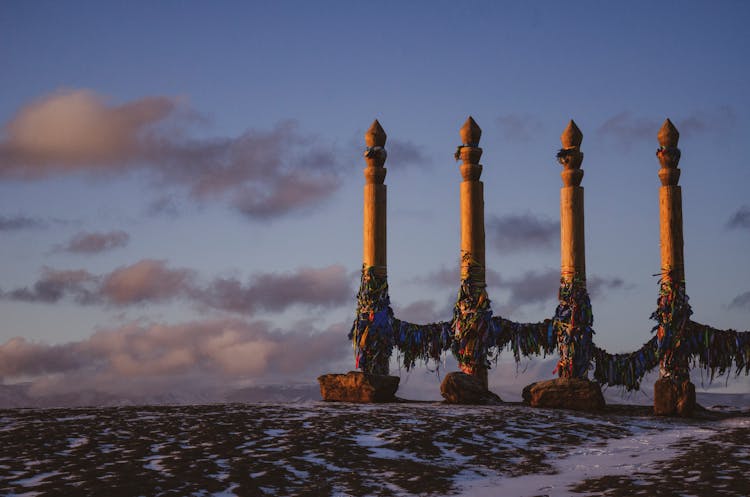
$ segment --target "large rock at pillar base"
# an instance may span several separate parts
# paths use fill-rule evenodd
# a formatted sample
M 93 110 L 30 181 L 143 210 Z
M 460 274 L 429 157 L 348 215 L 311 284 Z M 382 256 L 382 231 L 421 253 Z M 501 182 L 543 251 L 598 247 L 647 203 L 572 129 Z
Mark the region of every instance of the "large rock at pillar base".
M 446 403 L 457 404 L 464 404 L 487 405 L 498 404 L 502 402 L 501 398 L 494 393 L 489 391 L 484 383 L 480 378 L 461 372 L 451 372 L 446 375 L 440 387 L 441 393 Z
M 559 378 L 550 380 L 533 383 L 524 388 L 522 395 L 525 403 L 534 407 L 559 408 L 583 411 L 596 411 L 604 408 L 605 404 L 600 385 L 587 379 L 575 378 Z
M 691 416 L 695 409 L 696 405 L 696 401 L 695 386 L 689 380 L 681 381 L 675 381 L 669 378 L 661 378 L 655 382 L 654 389 L 654 414 L 661 416 L 676 416 L 687 417 Z
M 388 402 L 395 401 L 395 395 L 401 379 L 397 376 L 370 374 L 358 371 L 351 371 L 346 374 L 328 374 L 318 377 L 322 399 L 328 401 L 366 403 Z

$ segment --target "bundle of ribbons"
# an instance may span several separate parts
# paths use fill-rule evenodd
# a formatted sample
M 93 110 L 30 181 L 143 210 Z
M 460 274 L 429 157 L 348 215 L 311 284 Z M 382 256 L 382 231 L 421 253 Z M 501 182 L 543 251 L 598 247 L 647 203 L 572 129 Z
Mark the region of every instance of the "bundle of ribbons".
M 593 376 L 598 382 L 612 386 L 623 386 L 628 390 L 638 389 L 643 376 L 661 363 L 662 375 L 680 380 L 689 379 L 689 363 L 710 372 L 710 381 L 731 371 L 733 363 L 737 374 L 750 374 L 750 331 L 720 330 L 688 319 L 692 313 L 685 290 L 684 282 L 674 282 L 666 278 L 661 280 L 657 308 L 650 317 L 658 322 L 652 330 L 657 334 L 634 353 L 611 354 L 598 347 L 594 346 L 594 360 L 596 364 Z
M 586 378 L 592 359 L 593 315 L 585 279 L 577 274 L 572 277 L 562 277 L 559 292 L 559 303 L 552 321 L 552 325 L 556 332 L 558 349 L 560 357 L 556 370 L 560 377 L 569 378 Z
M 401 361 L 407 371 L 413 368 L 417 361 L 422 361 L 427 365 L 430 360 L 439 363 L 442 353 L 450 348 L 453 340 L 451 322 L 447 321 L 432 323 L 424 325 L 393 319 L 393 328 L 395 344 L 402 356 Z
M 376 374 L 388 374 L 390 358 L 394 344 L 393 323 L 393 312 L 390 306 L 387 278 L 378 276 L 374 267 L 363 267 L 362 271 L 360 288 L 357 297 L 357 307 L 355 319 L 348 337 L 352 342 L 355 353 L 355 366 L 364 372 Z
M 707 325 L 702 324 L 689 320 L 685 328 L 682 339 L 682 348 L 685 349 L 685 354 L 692 358 L 694 363 L 697 361 L 699 367 L 710 372 L 710 379 L 730 372 L 733 364 L 735 365 L 735 374 L 738 375 L 744 371 L 746 375 L 750 373 L 750 331 L 739 332 L 734 330 L 719 330 Z
M 593 358 L 595 362 L 595 367 L 593 375 L 595 380 L 600 383 L 612 386 L 623 386 L 629 391 L 638 389 L 643 376 L 659 364 L 657 337 L 653 337 L 637 351 L 619 354 L 611 354 L 596 346 L 593 347 Z
M 687 350 L 681 346 L 685 327 L 692 312 L 685 289 L 685 280 L 675 280 L 671 277 L 663 277 L 659 282 L 660 288 L 657 308 L 650 317 L 657 322 L 652 331 L 656 331 L 657 343 L 657 354 L 661 363 L 661 372 L 663 377 L 670 377 L 680 381 L 689 379 L 688 358 Z
M 750 331 L 739 332 L 734 330 L 720 330 L 688 319 L 681 338 L 680 352 L 685 361 L 691 361 L 693 365 L 710 372 L 710 382 L 716 377 L 729 373 L 735 365 L 735 374 L 750 374 Z M 639 388 L 642 377 L 657 366 L 660 360 L 658 338 L 656 335 L 637 351 L 623 354 L 611 354 L 598 347 L 594 346 L 594 360 L 596 364 L 594 375 L 595 381 L 612 386 L 623 386 L 628 390 L 635 390 Z
M 612 386 L 622 386 L 629 390 L 638 390 L 643 376 L 661 363 L 662 373 L 677 379 L 689 377 L 688 362 L 710 372 L 710 379 L 730 372 L 735 365 L 735 374 L 750 374 L 750 331 L 721 330 L 690 320 L 691 311 L 683 282 L 674 283 L 667 279 L 661 280 L 657 308 L 650 317 L 658 322 L 652 330 L 657 334 L 635 352 L 612 354 L 593 344 L 593 315 L 584 279 L 562 279 L 557 307 L 554 318 L 535 323 L 517 323 L 493 314 L 485 288 L 473 284 L 471 277 L 462 280 L 452 320 L 425 324 L 415 324 L 395 318 L 391 309 L 386 278 L 378 277 L 373 267 L 363 267 L 360 287 L 357 297 L 357 314 L 349 335 L 355 349 L 356 366 L 365 372 L 387 374 L 390 357 L 394 346 L 400 351 L 402 364 L 410 371 L 418 361 L 439 363 L 442 353 L 451 349 L 463 371 L 470 372 L 478 366 L 488 368 L 492 359 L 497 359 L 501 351 L 507 348 L 512 351 L 516 362 L 525 357 L 550 354 L 557 348 L 561 354 L 557 369 L 561 376 L 585 377 L 591 363 L 595 364 L 593 375 L 596 381 Z
M 473 275 L 481 269 L 481 265 L 472 260 L 470 254 L 463 254 L 463 264 L 466 269 L 461 282 L 460 287 L 451 325 L 453 332 L 453 340 L 451 344 L 451 349 L 462 371 L 470 375 L 479 368 L 489 368 L 489 341 L 492 325 L 492 312 L 485 286 L 475 283 Z
M 496 357 L 506 347 L 512 351 L 516 362 L 520 362 L 521 356 L 526 357 L 541 355 L 545 356 L 553 352 L 557 346 L 557 332 L 551 319 L 547 319 L 541 322 L 533 323 L 522 323 L 514 322 L 499 316 L 493 316 L 491 323 L 491 332 L 487 347 L 496 349 Z

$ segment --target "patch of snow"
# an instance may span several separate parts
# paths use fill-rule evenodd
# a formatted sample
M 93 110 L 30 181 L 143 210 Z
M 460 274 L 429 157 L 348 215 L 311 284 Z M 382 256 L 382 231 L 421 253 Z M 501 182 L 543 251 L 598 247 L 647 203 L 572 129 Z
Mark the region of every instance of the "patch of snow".
M 303 470 L 299 470 L 290 465 L 286 465 L 285 468 L 297 478 L 301 480 L 307 480 L 310 476 L 309 472 Z
M 156 456 L 149 456 L 142 459 L 146 463 L 143 467 L 150 470 L 161 473 L 168 473 L 162 465 L 163 457 L 158 455 Z
M 374 447 L 379 447 L 385 444 L 387 442 L 381 437 L 386 431 L 371 431 L 369 432 L 363 432 L 362 434 L 356 435 L 353 438 L 354 442 L 359 446 L 371 448 Z
M 60 417 L 56 418 L 56 421 L 61 422 L 74 421 L 88 419 L 93 419 L 97 416 L 93 414 L 83 414 L 81 415 L 75 415 Z
M 72 449 L 82 446 L 88 443 L 89 441 L 88 437 L 78 437 L 76 438 L 69 438 L 67 439 L 69 448 Z
M 654 420 L 649 420 L 648 426 L 636 427 L 636 433 L 619 439 L 611 439 L 604 445 L 584 445 L 552 461 L 557 470 L 556 474 L 533 474 L 506 478 L 494 476 L 479 479 L 462 473 L 456 480 L 456 485 L 461 491 L 460 496 L 485 497 L 497 495 L 498 488 L 502 488 L 503 495 L 512 495 L 520 497 L 535 496 L 541 493 L 562 497 L 577 495 L 570 491 L 569 487 L 588 479 L 611 475 L 631 475 L 635 473 L 653 473 L 657 462 L 667 460 L 676 456 L 677 452 L 673 445 L 685 438 L 697 440 L 707 438 L 714 434 L 715 430 L 686 425 L 675 425 Z M 745 426 L 750 425 L 750 420 L 735 419 L 721 422 L 718 425 Z
M 513 447 L 523 447 L 527 446 L 530 440 L 529 438 L 523 438 L 514 436 L 508 433 L 504 430 L 495 431 L 491 434 L 494 439 L 503 443 L 511 445 Z
M 50 471 L 52 472 L 41 473 L 29 478 L 15 481 L 14 484 L 19 485 L 25 487 L 35 487 L 48 478 L 62 474 L 58 471 Z
M 212 497 L 236 497 L 237 494 L 235 494 L 234 489 L 238 487 L 238 485 L 236 484 L 232 484 L 226 489 L 222 491 L 218 492 L 212 494 Z
M 267 429 L 263 432 L 267 435 L 271 437 L 278 437 L 282 436 L 286 434 L 288 430 L 282 429 Z
M 438 442 L 436 441 L 432 443 L 443 451 L 443 456 L 445 459 L 452 460 L 454 464 L 458 466 L 466 464 L 474 458 L 471 456 L 465 456 L 458 453 L 450 444 L 443 442 Z
M 308 462 L 312 464 L 323 466 L 328 470 L 334 472 L 342 472 L 347 470 L 339 467 L 330 463 L 318 455 L 317 455 L 310 451 L 308 451 L 302 456 L 296 456 L 295 458 Z

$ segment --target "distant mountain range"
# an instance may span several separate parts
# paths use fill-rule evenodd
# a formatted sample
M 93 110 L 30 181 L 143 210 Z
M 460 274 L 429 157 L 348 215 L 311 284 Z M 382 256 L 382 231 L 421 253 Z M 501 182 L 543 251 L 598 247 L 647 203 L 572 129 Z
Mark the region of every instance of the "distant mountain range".
M 223 403 L 254 403 L 265 402 L 280 403 L 314 401 L 321 400 L 319 386 L 315 384 L 285 384 L 251 386 L 233 389 L 222 392 L 167 392 L 158 394 L 146 395 L 135 393 L 124 395 L 98 391 L 84 391 L 38 396 L 30 393 L 31 382 L 7 385 L 0 385 L 0 408 L 36 408 L 139 405 L 189 405 Z
M 133 392 L 119 393 L 91 390 L 40 395 L 32 391 L 32 383 L 0 384 L 0 408 L 32 408 L 153 405 L 192 405 L 226 403 L 292 403 L 321 401 L 318 383 L 270 384 L 231 388 L 181 390 L 177 389 L 155 394 L 138 393 L 136 388 Z M 516 373 L 514 364 L 502 364 L 491 371 L 490 388 L 506 401 L 519 401 L 522 388 L 527 384 L 540 379 L 549 379 L 554 362 L 548 360 L 530 363 L 527 368 Z M 698 402 L 705 407 L 724 406 L 750 410 L 750 383 L 746 377 L 734 378 L 726 390 L 718 381 L 710 390 L 702 388 L 700 380 L 695 378 Z M 402 375 L 401 384 L 397 396 L 405 399 L 437 401 L 442 400 L 439 393 L 440 377 L 432 374 L 418 373 L 411 376 Z M 640 392 L 627 392 L 615 386 L 604 390 L 605 400 L 610 404 L 633 404 L 648 405 L 652 403 L 653 393 L 653 379 L 657 376 L 653 374 L 645 378 Z

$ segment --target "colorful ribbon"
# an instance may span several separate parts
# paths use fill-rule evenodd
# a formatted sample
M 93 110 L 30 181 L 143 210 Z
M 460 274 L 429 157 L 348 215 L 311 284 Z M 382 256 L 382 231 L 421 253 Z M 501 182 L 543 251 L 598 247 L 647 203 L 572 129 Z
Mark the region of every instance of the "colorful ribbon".
M 690 320 L 691 310 L 685 290 L 684 282 L 674 283 L 668 278 L 661 280 L 657 308 L 650 317 L 658 322 L 652 330 L 657 334 L 633 353 L 611 354 L 593 343 L 593 318 L 589 296 L 583 278 L 562 279 L 555 317 L 536 323 L 518 323 L 499 316 L 493 316 L 485 288 L 472 282 L 471 277 L 462 280 L 452 320 L 425 324 L 415 324 L 395 318 L 390 306 L 387 279 L 378 277 L 373 267 L 363 267 L 360 287 L 357 297 L 357 314 L 349 335 L 355 351 L 356 367 L 368 373 L 388 374 L 388 365 L 394 346 L 399 351 L 401 364 L 409 371 L 418 361 L 439 363 L 443 352 L 451 350 L 464 371 L 471 371 L 478 367 L 489 368 L 492 360 L 496 361 L 503 350 L 510 349 L 517 363 L 524 357 L 551 354 L 556 349 L 561 353 L 557 369 L 561 376 L 586 377 L 589 367 L 594 364 L 593 378 L 599 383 L 637 391 L 644 375 L 661 364 L 664 376 L 676 378 L 689 378 L 689 366 L 698 367 L 710 372 L 710 379 L 730 373 L 734 364 L 736 374 L 750 374 L 750 331 L 721 330 Z M 469 262 L 469 275 L 478 268 Z
M 390 306 L 387 278 L 377 276 L 374 267 L 363 267 L 360 287 L 357 297 L 357 306 L 356 317 L 348 336 L 352 342 L 355 353 L 355 367 L 365 372 L 373 374 L 389 374 L 389 362 L 394 344 L 393 327 L 393 312 Z
M 593 317 L 590 300 L 586 287 L 586 279 L 578 274 L 570 278 L 561 277 L 561 284 L 559 290 L 559 304 L 556 309 L 552 324 L 557 336 L 557 347 L 560 355 L 560 359 L 555 370 L 561 378 L 587 378 L 592 359 Z

